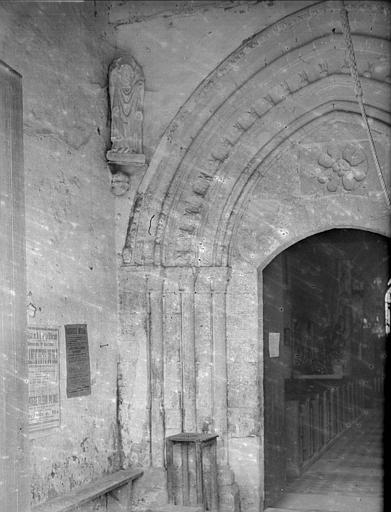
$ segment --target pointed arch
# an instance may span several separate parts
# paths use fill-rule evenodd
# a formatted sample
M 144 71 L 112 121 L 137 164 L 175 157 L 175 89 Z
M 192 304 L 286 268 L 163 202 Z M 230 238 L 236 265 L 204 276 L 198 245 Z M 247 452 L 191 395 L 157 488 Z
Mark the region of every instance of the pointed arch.
M 215 69 L 195 91 L 170 124 L 159 145 L 139 189 L 129 224 L 123 255 L 126 264 L 153 263 L 167 265 L 211 265 L 227 263 L 233 236 L 251 187 L 262 174 L 262 162 L 298 129 L 332 112 L 343 111 L 357 117 L 359 109 L 355 102 L 340 22 L 339 5 L 335 2 L 321 2 L 290 15 L 250 38 Z M 389 125 L 389 71 L 386 64 L 389 53 L 388 29 L 389 7 L 381 2 L 347 2 L 352 27 L 353 39 L 369 117 L 384 124 Z M 379 191 L 375 185 L 376 200 Z

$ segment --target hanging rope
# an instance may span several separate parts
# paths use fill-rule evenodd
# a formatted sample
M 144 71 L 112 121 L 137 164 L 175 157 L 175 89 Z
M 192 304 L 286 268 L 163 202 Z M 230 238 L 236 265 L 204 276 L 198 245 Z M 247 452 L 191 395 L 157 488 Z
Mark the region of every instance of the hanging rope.
M 373 159 L 375 163 L 376 171 L 384 193 L 387 205 L 389 208 L 391 206 L 391 202 L 378 158 L 374 141 L 369 124 L 363 101 L 363 93 L 358 73 L 351 33 L 348 14 L 343 0 L 341 0 L 342 7 L 341 11 L 342 23 L 342 28 L 348 53 L 350 71 L 354 84 L 354 90 L 355 96 L 360 108 L 362 117 L 367 133 L 370 144 Z

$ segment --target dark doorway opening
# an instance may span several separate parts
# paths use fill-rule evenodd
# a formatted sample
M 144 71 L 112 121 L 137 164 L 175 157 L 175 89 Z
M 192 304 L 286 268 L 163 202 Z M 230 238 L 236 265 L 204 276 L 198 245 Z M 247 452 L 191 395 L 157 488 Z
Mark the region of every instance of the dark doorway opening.
M 389 242 L 387 238 L 371 232 L 349 229 L 335 229 L 309 237 L 279 254 L 263 271 L 264 396 L 265 442 L 265 506 L 281 505 L 284 494 L 291 492 L 295 482 L 343 437 L 349 445 L 349 435 L 370 416 L 381 441 L 384 389 L 385 338 L 385 298 L 389 276 Z M 333 483 L 329 489 L 325 485 L 317 487 L 330 498 L 332 490 L 343 493 L 342 479 L 353 500 L 355 489 L 360 493 L 360 477 L 366 481 L 365 492 L 374 498 L 373 506 L 381 500 L 382 470 L 382 454 L 373 463 L 373 470 L 352 471 L 348 486 L 340 465 L 341 490 L 334 470 Z M 375 440 L 367 449 L 379 452 Z M 363 465 L 372 454 L 362 452 Z M 320 479 L 327 479 L 327 463 L 324 476 L 319 474 Z M 361 466 L 358 459 L 356 470 Z

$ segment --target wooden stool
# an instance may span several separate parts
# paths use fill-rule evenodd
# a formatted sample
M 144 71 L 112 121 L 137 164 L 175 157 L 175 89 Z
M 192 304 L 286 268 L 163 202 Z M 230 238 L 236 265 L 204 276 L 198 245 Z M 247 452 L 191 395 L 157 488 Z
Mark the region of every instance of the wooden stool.
M 216 447 L 217 449 L 217 435 L 211 434 L 187 433 L 180 433 L 166 438 L 166 451 L 167 473 L 168 495 L 169 503 L 176 503 L 174 483 L 175 474 L 174 459 L 174 444 L 179 444 L 181 447 L 182 478 L 181 482 L 182 496 L 182 504 L 185 506 L 190 505 L 190 485 L 189 462 L 189 452 L 194 446 L 195 456 L 195 473 L 196 503 L 203 505 L 205 511 L 209 511 L 218 512 L 218 506 L 217 465 Z M 209 456 L 210 472 L 210 482 L 209 487 L 205 481 L 204 466 L 204 459 Z

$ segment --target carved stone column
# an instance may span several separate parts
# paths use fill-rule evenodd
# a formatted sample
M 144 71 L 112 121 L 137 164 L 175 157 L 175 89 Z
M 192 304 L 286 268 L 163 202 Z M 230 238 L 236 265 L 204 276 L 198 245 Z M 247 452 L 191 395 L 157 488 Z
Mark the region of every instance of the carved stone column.
M 240 509 L 239 500 L 239 489 L 232 471 L 229 465 L 228 407 L 228 365 L 226 321 L 227 309 L 226 295 L 231 272 L 229 267 L 203 267 L 198 271 L 195 289 L 196 329 L 196 346 L 198 350 L 198 375 L 197 382 L 202 390 L 198 395 L 201 406 L 200 410 L 201 422 L 205 417 L 206 401 L 203 395 L 209 391 L 210 401 L 208 426 L 219 435 L 218 442 L 218 466 L 219 508 L 220 512 L 236 512 Z M 205 382 L 209 376 L 209 385 Z
M 171 268 L 166 270 L 166 283 L 170 283 L 168 286 L 172 293 L 176 293 L 178 297 L 179 319 L 179 348 L 178 346 L 179 358 L 180 387 L 179 391 L 180 405 L 181 431 L 188 432 L 195 432 L 197 428 L 196 393 L 196 380 L 195 341 L 194 318 L 194 291 L 195 269 L 188 267 L 179 267 L 177 268 Z
M 160 272 L 157 271 L 146 274 L 147 290 L 147 357 L 148 361 L 149 403 L 150 442 L 151 458 L 151 466 L 162 467 L 164 464 L 164 445 L 165 431 L 164 424 L 165 420 L 164 401 L 164 352 L 163 329 L 163 278 Z
M 122 339 L 120 343 L 123 377 L 121 427 L 125 455 L 132 463 L 148 461 L 153 472 L 165 466 L 164 441 L 167 436 L 180 432 L 200 432 L 206 428 L 218 434 L 219 493 L 223 511 L 232 512 L 237 510 L 238 492 L 232 472 L 228 465 L 228 400 L 227 375 L 226 294 L 230 273 L 228 268 L 212 267 L 123 267 L 120 274 Z M 143 409 L 142 396 L 147 400 L 145 417 L 140 419 Z M 165 489 L 161 483 L 161 493 Z
M 201 295 L 203 301 L 207 301 L 209 308 L 210 344 L 211 413 L 212 424 L 215 432 L 219 434 L 219 462 L 222 464 L 228 464 L 228 399 L 227 376 L 227 348 L 226 325 L 226 293 L 230 275 L 229 268 L 225 267 L 205 267 L 200 269 L 196 285 L 196 292 Z

